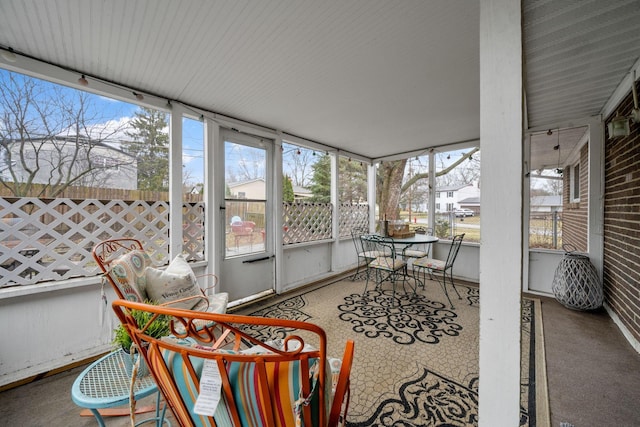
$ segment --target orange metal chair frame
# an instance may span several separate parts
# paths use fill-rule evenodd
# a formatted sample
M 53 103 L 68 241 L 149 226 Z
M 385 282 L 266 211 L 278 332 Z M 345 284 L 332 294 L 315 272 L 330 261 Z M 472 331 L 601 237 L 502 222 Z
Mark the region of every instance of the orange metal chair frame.
M 298 360 L 302 369 L 301 378 L 309 378 L 309 358 L 317 358 L 319 372 L 317 381 L 319 404 L 320 426 L 336 426 L 343 422 L 348 410 L 350 391 L 349 377 L 353 360 L 354 344 L 351 340 L 347 341 L 328 421 L 324 409 L 329 403 L 325 401 L 326 347 L 326 335 L 323 329 L 316 325 L 299 321 L 227 314 L 217 314 L 170 308 L 128 301 L 120 299 L 112 303 L 114 311 L 140 350 L 158 386 L 175 417 L 182 426 L 190 426 L 194 423 L 161 351 L 166 350 L 180 353 L 193 382 L 199 389 L 199 380 L 192 363 L 190 357 L 216 360 L 222 377 L 222 390 L 235 425 L 240 425 L 239 411 L 234 401 L 231 384 L 224 366 L 230 362 L 246 362 L 255 363 L 259 373 L 258 387 L 268 388 L 264 364 L 268 362 Z M 287 350 L 287 343 L 300 343 L 297 349 L 288 351 L 276 348 L 260 341 L 243 331 L 243 327 L 268 326 L 286 329 L 291 332 L 284 341 Z M 145 334 L 146 328 L 160 315 L 170 316 L 172 332 L 177 339 L 192 338 L 201 343 L 210 343 L 213 349 L 182 345 L 173 340 L 159 340 Z M 222 327 L 229 336 L 225 343 L 231 342 L 236 351 L 241 345 L 262 346 L 268 353 L 246 354 L 235 352 L 213 351 L 219 344 L 215 327 Z M 130 310 L 143 310 L 154 314 L 146 325 L 138 325 L 132 315 Z M 299 332 L 313 342 L 314 348 L 318 340 L 317 350 L 303 352 L 304 342 Z M 311 426 L 311 407 L 303 406 L 302 414 L 304 425 Z M 272 414 L 264 413 L 269 426 L 276 426 Z M 303 380 L 302 389 L 306 396 L 310 391 L 308 382 Z M 195 325 L 202 321 L 217 325 L 203 328 Z M 178 333 L 174 325 L 179 325 L 183 333 Z M 208 417 L 210 424 L 215 425 L 213 417 Z
M 125 298 L 109 273 L 110 264 L 119 257 L 129 252 L 136 250 L 144 251 L 143 245 L 139 240 L 131 238 L 118 238 L 103 241 L 95 245 L 92 251 L 93 257 L 102 271 L 104 277 L 110 284 L 116 293 L 119 299 L 125 299 Z M 205 276 L 213 281 L 213 284 L 204 289 L 201 289 L 202 296 L 206 301 L 206 291 L 215 287 L 218 282 L 218 276 L 209 274 Z M 201 298 L 199 297 L 186 297 L 164 304 L 169 305 L 189 299 Z M 195 276 L 199 278 L 203 276 Z

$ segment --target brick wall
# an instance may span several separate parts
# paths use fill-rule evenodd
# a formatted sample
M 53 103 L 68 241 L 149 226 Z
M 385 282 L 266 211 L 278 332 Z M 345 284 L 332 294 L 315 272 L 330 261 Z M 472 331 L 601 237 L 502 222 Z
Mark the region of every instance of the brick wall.
M 581 148 L 579 157 L 580 189 L 579 202 L 572 202 L 570 199 L 570 168 L 565 168 L 563 175 L 563 201 L 562 224 L 562 241 L 563 245 L 572 245 L 579 252 L 585 253 L 588 251 L 587 242 L 588 218 L 588 148 L 588 143 Z
M 631 124 L 631 136 L 611 139 L 606 134 L 605 151 L 605 195 L 604 218 L 604 282 L 605 300 L 636 339 L 640 341 L 640 124 Z M 630 92 L 617 109 L 620 114 L 628 116 L 633 106 L 632 96 Z M 613 117 L 607 117 L 607 122 Z

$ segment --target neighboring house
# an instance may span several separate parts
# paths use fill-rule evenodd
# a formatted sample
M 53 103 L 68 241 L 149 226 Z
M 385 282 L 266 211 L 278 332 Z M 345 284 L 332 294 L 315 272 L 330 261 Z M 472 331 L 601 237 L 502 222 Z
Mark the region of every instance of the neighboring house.
M 480 198 L 480 189 L 477 184 L 467 184 L 452 186 L 445 186 L 437 188 L 436 197 L 436 213 L 450 212 L 456 209 L 462 208 L 460 201 L 471 198 Z
M 52 181 L 57 181 L 57 174 L 65 175 L 70 172 L 71 177 L 76 177 L 86 170 L 92 171 L 73 183 L 74 186 L 98 187 L 132 190 L 137 189 L 137 165 L 135 157 L 107 143 L 92 141 L 84 137 L 59 137 L 30 140 L 26 146 L 36 148 L 28 151 L 23 149 L 22 157 L 26 166 L 19 162 L 21 146 L 19 141 L 11 141 L 6 144 L 7 150 L 10 151 L 12 160 L 9 165 L 8 152 L 4 150 L 0 151 L 0 172 L 3 180 L 9 181 L 13 180 L 10 170 L 14 173 L 18 182 L 26 182 L 30 177 L 29 169 L 38 169 L 31 181 L 36 184 L 48 184 Z M 110 141 L 115 145 L 121 141 Z
M 306 199 L 313 197 L 313 193 L 308 189 L 300 186 L 295 186 L 294 184 L 293 189 L 294 195 L 294 199 L 297 201 L 303 201 Z
M 471 197 L 460 200 L 458 203 L 461 209 L 469 209 L 473 211 L 475 216 L 480 214 L 480 197 Z
M 264 178 L 258 178 L 250 180 L 228 183 L 228 187 L 231 194 L 231 198 L 241 199 L 262 200 L 266 200 L 266 186 Z
M 541 215 L 550 214 L 554 212 L 562 212 L 562 195 L 548 195 L 546 196 L 537 196 L 531 197 L 530 202 L 530 211 L 532 215 Z

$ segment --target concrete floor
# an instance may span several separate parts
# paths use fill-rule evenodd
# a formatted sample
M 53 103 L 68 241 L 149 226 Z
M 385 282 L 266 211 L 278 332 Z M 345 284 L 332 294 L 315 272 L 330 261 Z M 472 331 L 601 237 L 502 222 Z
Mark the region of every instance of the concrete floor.
M 591 313 L 568 310 L 551 298 L 541 298 L 542 302 L 549 398 L 552 426 L 558 426 L 563 422 L 569 423 L 577 427 L 598 426 L 640 426 L 640 354 L 634 350 L 604 310 Z
M 605 312 L 587 313 L 568 310 L 550 298 L 540 298 L 542 302 L 550 408 L 552 427 L 567 423 L 576 427 L 603 426 L 640 426 L 640 355 L 629 344 Z M 0 393 L 0 426 L 27 426 L 31 427 L 72 426 L 93 426 L 97 424 L 93 417 L 80 417 L 78 407 L 71 402 L 70 393 L 72 383 L 84 367 L 80 367 Z M 107 426 L 130 426 L 127 416 L 107 419 Z M 137 405 L 153 403 L 153 397 L 148 397 Z M 144 418 L 147 414 L 138 416 L 137 420 Z

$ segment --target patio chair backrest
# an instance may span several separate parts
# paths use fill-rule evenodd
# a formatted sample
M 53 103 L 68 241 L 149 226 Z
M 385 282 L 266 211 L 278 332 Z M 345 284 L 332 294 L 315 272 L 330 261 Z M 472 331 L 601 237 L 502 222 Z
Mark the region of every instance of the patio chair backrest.
M 382 258 L 389 258 L 388 262 L 395 258 L 396 250 L 393 238 L 389 237 L 384 237 L 375 234 L 367 235 L 361 237 L 362 242 L 366 253 L 377 254 L 377 257 Z
M 352 227 L 351 232 L 352 239 L 356 249 L 356 253 L 359 255 L 363 253 L 364 252 L 364 248 L 360 237 L 368 233 L 368 230 L 364 228 L 353 228 Z
M 466 233 L 462 233 L 453 237 L 445 265 L 445 270 L 453 266 L 454 263 L 460 249 L 461 244 Z
M 343 359 L 329 359 L 326 354 L 326 335 L 323 329 L 313 324 L 292 320 L 223 314 L 206 313 L 164 307 L 116 299 L 111 306 L 139 349 L 165 400 L 181 426 L 201 425 L 205 426 L 226 425 L 242 426 L 253 425 L 249 420 L 261 420 L 264 426 L 335 426 L 346 417 L 349 400 L 349 379 L 353 356 L 353 341 L 347 341 Z M 195 412 L 202 381 L 213 382 L 221 386 L 220 400 L 216 409 L 203 415 Z M 160 316 L 168 316 L 173 336 L 156 339 L 146 334 L 147 327 Z M 150 320 L 145 325 L 136 323 L 132 310 L 151 313 Z M 250 334 L 256 331 L 268 335 L 272 340 L 263 342 Z M 225 345 L 218 342 L 220 328 L 225 331 Z M 217 370 L 219 375 L 202 377 L 205 370 Z M 193 327 L 198 322 L 216 326 Z M 182 325 L 178 332 L 175 325 Z

